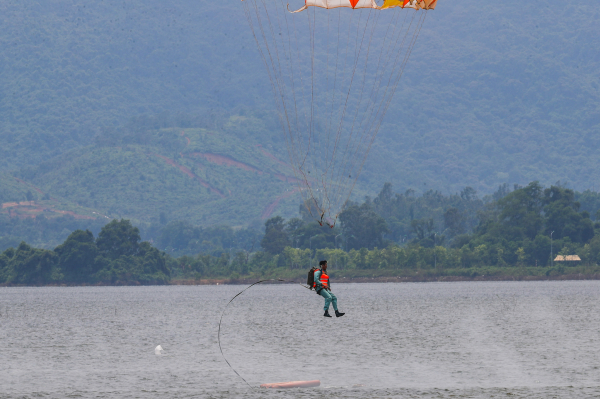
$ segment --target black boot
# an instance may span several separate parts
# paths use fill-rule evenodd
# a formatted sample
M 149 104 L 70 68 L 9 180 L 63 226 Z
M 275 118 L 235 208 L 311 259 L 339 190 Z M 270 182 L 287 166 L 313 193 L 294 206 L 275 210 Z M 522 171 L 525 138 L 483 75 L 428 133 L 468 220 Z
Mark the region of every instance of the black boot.
M 341 317 L 345 315 L 345 313 L 342 313 L 337 310 L 335 310 L 335 313 L 336 317 Z
M 324 314 L 324 317 L 332 317 L 329 313 L 327 309 Z

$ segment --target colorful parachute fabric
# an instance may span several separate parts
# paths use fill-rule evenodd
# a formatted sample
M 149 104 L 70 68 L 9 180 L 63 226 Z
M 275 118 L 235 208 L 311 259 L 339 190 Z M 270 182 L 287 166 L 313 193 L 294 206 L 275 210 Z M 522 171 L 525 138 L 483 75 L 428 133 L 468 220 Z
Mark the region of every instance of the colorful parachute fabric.
M 408 8 L 412 8 L 417 10 L 422 9 L 427 10 L 431 10 L 435 9 L 438 0 L 384 0 L 384 4 L 378 9 L 386 9 L 395 7 Z
M 305 5 L 301 8 L 295 11 L 290 11 L 293 13 L 301 12 L 312 6 L 329 9 L 342 7 L 346 7 L 355 9 L 364 8 L 385 9 L 397 7 L 406 8 L 412 8 L 418 10 L 422 9 L 427 10 L 434 10 L 438 0 L 384 0 L 384 4 L 380 7 L 376 4 L 374 0 L 305 0 Z
M 304 6 L 296 11 L 291 11 L 294 13 L 303 11 L 312 6 L 317 7 L 329 9 L 343 7 L 347 7 L 355 9 L 362 8 L 378 8 L 378 7 L 374 0 L 306 0 Z

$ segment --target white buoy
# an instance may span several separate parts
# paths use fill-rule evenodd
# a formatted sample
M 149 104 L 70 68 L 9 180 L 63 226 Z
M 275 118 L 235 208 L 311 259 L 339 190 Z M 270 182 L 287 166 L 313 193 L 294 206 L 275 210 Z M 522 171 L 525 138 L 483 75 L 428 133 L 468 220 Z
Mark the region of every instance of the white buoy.
M 163 353 L 163 349 L 161 345 L 158 345 L 155 349 L 155 355 L 162 355 Z

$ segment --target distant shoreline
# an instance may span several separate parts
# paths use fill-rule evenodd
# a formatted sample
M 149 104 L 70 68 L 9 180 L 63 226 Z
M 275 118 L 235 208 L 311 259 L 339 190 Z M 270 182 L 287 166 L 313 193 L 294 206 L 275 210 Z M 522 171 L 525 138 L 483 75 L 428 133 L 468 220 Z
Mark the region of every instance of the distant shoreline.
M 389 276 L 369 277 L 341 277 L 332 279 L 332 285 L 344 283 L 413 283 L 417 282 L 421 283 L 438 282 L 475 282 L 498 281 L 565 281 L 588 280 L 600 280 L 600 273 L 589 274 L 577 273 L 569 274 L 550 276 L 478 276 L 474 277 L 460 276 L 446 276 L 400 277 Z M 175 279 L 166 284 L 162 284 L 162 286 L 174 285 L 250 285 L 262 280 L 267 280 L 270 278 L 265 277 L 253 279 L 203 279 L 195 280 Z M 109 287 L 132 286 L 150 286 L 158 284 L 142 284 L 138 282 L 117 282 L 113 284 L 100 283 L 92 284 L 88 283 L 76 284 L 56 284 L 34 285 L 8 284 L 0 284 L 0 288 L 5 287 Z M 270 281 L 266 281 L 262 284 L 306 284 L 305 280 L 297 278 L 293 278 L 287 279 L 283 278 L 286 282 Z
M 558 281 L 591 280 L 600 280 L 600 274 L 567 274 L 556 276 L 478 276 L 474 277 L 456 276 L 422 277 L 354 277 L 350 278 L 342 277 L 336 279 L 332 278 L 332 285 L 343 283 L 392 283 L 431 282 L 472 282 L 495 281 Z M 202 279 L 198 280 L 173 280 L 168 285 L 249 285 L 255 283 L 261 279 Z M 306 284 L 300 279 L 290 279 L 285 282 L 264 282 L 268 284 L 290 284 L 295 283 Z

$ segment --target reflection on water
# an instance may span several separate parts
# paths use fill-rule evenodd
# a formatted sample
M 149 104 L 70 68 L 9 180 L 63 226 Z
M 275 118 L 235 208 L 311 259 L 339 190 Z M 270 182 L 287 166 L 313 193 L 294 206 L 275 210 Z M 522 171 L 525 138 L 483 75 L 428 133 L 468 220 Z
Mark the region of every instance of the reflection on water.
M 484 397 L 512 395 L 516 397 L 600 397 L 600 314 L 600 281 L 574 281 L 570 282 L 486 282 L 382 284 L 335 284 L 341 310 L 348 313 L 342 318 L 323 319 L 321 298 L 297 285 L 270 285 L 254 287 L 230 304 L 222 324 L 222 347 L 231 365 L 253 386 L 268 382 L 321 379 L 321 388 L 285 391 L 268 391 L 248 388 L 223 361 L 217 345 L 217 324 L 223 305 L 244 287 L 220 286 L 28 288 L 0 288 L 0 398 L 29 397 L 233 397 L 321 397 L 344 398 L 381 397 Z M 163 348 L 163 356 L 154 355 L 158 344 Z

